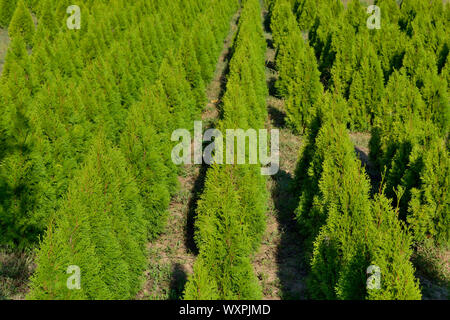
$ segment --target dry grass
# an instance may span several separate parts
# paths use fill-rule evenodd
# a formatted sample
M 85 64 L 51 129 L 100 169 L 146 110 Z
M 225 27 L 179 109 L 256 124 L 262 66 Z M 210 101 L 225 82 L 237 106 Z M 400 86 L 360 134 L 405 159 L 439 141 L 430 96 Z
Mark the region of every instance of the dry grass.
M 35 267 L 33 262 L 34 258 L 30 251 L 25 252 L 4 247 L 0 247 L 0 299 L 23 300 L 28 290 L 28 281 Z
M 436 248 L 432 243 L 425 243 L 418 245 L 414 253 L 412 260 L 416 268 L 416 276 L 419 278 L 422 290 L 423 298 L 426 300 L 444 300 L 450 298 L 450 250 L 443 248 Z

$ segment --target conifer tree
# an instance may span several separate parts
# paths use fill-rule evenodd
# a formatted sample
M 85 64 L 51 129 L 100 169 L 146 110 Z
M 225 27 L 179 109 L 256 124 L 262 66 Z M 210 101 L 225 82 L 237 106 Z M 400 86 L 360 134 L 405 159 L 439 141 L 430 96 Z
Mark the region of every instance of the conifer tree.
M 409 260 L 412 253 L 410 249 L 411 239 L 400 224 L 387 199 L 381 196 L 372 203 L 369 199 L 369 181 L 353 151 L 353 147 L 344 127 L 331 119 L 325 121 L 316 140 L 317 159 L 311 161 L 309 172 L 311 183 L 305 186 L 305 190 L 309 190 L 309 206 L 304 206 L 306 198 L 302 195 L 300 199 L 299 221 L 309 222 L 308 229 L 314 226 L 315 234 L 310 234 L 315 239 L 311 262 L 311 270 L 307 280 L 310 296 L 315 299 L 420 299 L 420 293 L 417 282 L 414 278 L 414 270 Z M 381 282 L 381 289 L 376 292 L 368 292 L 366 285 L 366 270 L 372 264 L 390 272 Z
M 276 86 L 279 94 L 286 99 L 287 121 L 292 128 L 298 132 L 304 132 L 307 125 L 311 120 L 314 113 L 313 109 L 323 92 L 323 88 L 320 82 L 320 74 L 318 70 L 315 56 L 313 50 L 304 40 L 300 30 L 294 20 L 293 14 L 290 12 L 286 22 L 278 19 L 285 17 L 281 13 L 289 7 L 287 3 L 284 9 L 280 8 L 280 16 L 276 13 L 272 18 L 272 24 L 278 28 L 282 28 L 278 31 L 279 36 L 274 35 L 276 43 L 280 43 L 276 59 L 279 76 Z
M 449 87 L 450 85 L 450 55 L 448 55 L 446 61 L 446 62 L 443 68 L 442 69 L 441 74 L 441 78 L 446 81 L 448 87 L 447 90 L 450 95 Z
M 330 50 L 334 58 L 330 73 L 331 73 L 330 86 L 333 90 L 342 95 L 343 97 L 348 98 L 349 92 L 354 70 L 358 62 L 358 52 L 356 44 L 356 35 L 354 30 L 351 25 L 350 25 L 341 19 L 339 21 L 339 26 L 333 30 Z
M 352 130 L 362 131 L 369 130 L 373 121 L 374 117 L 378 116 L 382 112 L 378 109 L 383 95 L 384 87 L 384 79 L 380 63 L 373 46 L 369 45 L 363 52 L 363 55 L 359 66 L 353 77 L 352 83 L 350 87 L 349 108 L 352 125 L 351 126 Z
M 450 221 L 448 213 L 450 201 L 449 197 L 450 191 L 450 170 L 449 151 L 445 139 L 435 137 L 423 152 L 421 159 L 423 168 L 420 174 L 420 187 L 411 189 L 412 198 L 409 204 L 408 217 L 408 221 L 412 228 L 415 240 L 420 244 L 430 238 L 434 245 L 448 248 L 450 244 Z
M 289 1 L 283 0 L 278 0 L 274 2 L 273 8 L 271 12 L 271 28 L 274 41 L 276 47 L 285 43 L 290 34 L 291 30 L 295 29 L 297 24 L 292 13 L 292 8 Z
M 252 240 L 249 235 L 248 224 L 243 221 L 245 218 L 241 213 L 240 197 L 235 185 L 232 180 L 232 166 L 214 166 L 208 173 L 205 188 L 205 192 L 198 204 L 196 226 L 197 230 L 195 238 L 197 246 L 201 249 L 194 268 L 194 275 L 190 277 L 185 290 L 185 299 L 198 299 L 207 300 L 212 299 L 239 300 L 257 299 L 261 298 L 261 291 L 256 277 L 253 272 L 249 257 L 252 248 L 250 244 Z
M 328 89 L 331 74 L 331 70 L 335 57 L 335 53 L 332 49 L 332 40 L 333 30 L 339 27 L 339 22 L 342 16 L 342 12 L 344 11 L 344 7 L 341 1 L 337 0 L 327 0 L 325 1 L 321 1 L 317 3 L 318 8 L 315 22 L 308 35 L 310 45 L 314 48 L 315 53 L 318 60 L 319 68 L 321 75 L 321 79 L 324 86 Z
M 45 0 L 47 1 L 42 1 L 40 5 L 40 16 L 38 24 L 38 29 L 43 29 L 51 35 L 54 35 L 58 29 L 56 24 L 56 20 L 54 15 L 54 11 L 52 3 L 50 0 Z M 38 30 L 37 32 L 43 32 L 39 30 Z
M 304 169 L 306 171 L 302 180 L 299 184 L 301 188 L 298 208 L 296 210 L 296 218 L 300 227 L 301 233 L 305 235 L 305 241 L 307 247 L 311 247 L 313 241 L 318 234 L 320 229 L 327 220 L 324 203 L 327 203 L 335 198 L 337 189 L 330 189 L 324 190 L 325 194 L 319 191 L 319 182 L 325 170 L 339 170 L 339 168 L 345 169 L 354 159 L 354 150 L 347 136 L 347 131 L 344 125 L 338 124 L 333 118 L 324 120 L 325 124 L 321 126 L 320 130 L 316 136 L 310 136 L 309 145 L 314 144 L 313 150 L 303 149 L 313 153 L 305 154 L 302 161 L 306 160 L 305 157 L 309 158 L 309 167 Z M 335 177 L 341 177 L 345 174 L 343 172 L 336 174 L 334 179 L 334 184 L 338 185 L 342 182 Z M 333 164 L 339 160 L 339 163 Z M 302 173 L 297 170 L 298 173 Z
M 344 16 L 344 22 L 353 27 L 356 34 L 363 30 L 367 28 L 367 23 L 366 25 L 367 17 L 365 10 L 362 4 L 359 0 L 351 0 L 347 5 Z
M 14 39 L 14 38 L 19 36 L 23 37 L 27 45 L 31 46 L 32 41 L 35 27 L 30 12 L 24 3 L 23 0 L 19 0 L 16 8 L 12 17 L 8 30 L 10 37 Z
M 380 9 L 382 13 L 382 18 L 384 27 L 388 26 L 389 25 L 398 25 L 398 22 L 401 16 L 400 7 L 397 0 L 376 0 L 374 4 L 381 8 Z
M 409 259 L 412 255 L 412 240 L 410 236 L 407 232 L 407 227 L 398 217 L 398 211 L 392 208 L 391 201 L 382 195 L 376 195 L 371 204 L 373 220 L 370 233 L 372 258 L 371 263 L 379 268 L 381 272 L 380 277 L 380 290 L 368 290 L 366 298 L 372 300 L 421 300 L 421 294 L 419 286 L 419 282 L 414 276 L 415 269 Z
M 200 252 L 194 267 L 194 274 L 190 277 L 185 289 L 184 299 L 260 299 L 262 295 L 260 286 L 251 266 L 250 256 L 259 246 L 265 226 L 265 218 L 267 195 L 264 178 L 261 174 L 261 167 L 254 164 L 224 165 L 214 165 L 208 170 L 204 191 L 198 204 L 195 239 Z M 226 91 L 223 101 L 223 113 L 218 128 L 222 129 L 237 128 L 263 128 L 267 115 L 264 98 L 267 93 L 264 77 L 265 44 L 261 26 L 259 0 L 248 0 L 244 3 L 235 40 Z
M 183 61 L 183 66 L 186 71 L 187 80 L 188 80 L 194 93 L 195 99 L 197 104 L 199 108 L 203 108 L 204 104 L 206 100 L 205 93 L 205 83 L 202 77 L 202 71 L 197 59 L 197 57 L 193 43 L 192 36 L 186 33 L 180 54 Z
M 385 85 L 389 80 L 389 78 L 394 71 L 395 70 L 399 70 L 402 66 L 402 61 L 405 54 L 405 47 L 408 40 L 407 36 L 401 31 L 398 25 L 391 23 L 385 23 L 383 26 L 383 32 L 376 32 L 373 37 L 373 41 L 383 70 Z
M 9 26 L 10 22 L 15 10 L 17 2 L 17 0 L 1 0 L 0 3 L 0 27 L 5 28 Z
M 51 225 L 38 254 L 39 265 L 32 281 L 32 289 L 28 297 L 32 299 L 79 299 L 81 294 L 90 299 L 126 299 L 135 295 L 140 285 L 139 278 L 145 264 L 144 248 L 146 223 L 144 219 L 137 187 L 132 177 L 125 167 L 125 160 L 119 152 L 103 142 L 104 138 L 100 135 L 91 151 L 86 164 L 70 187 L 65 203 L 54 217 L 54 233 Z M 65 286 L 67 277 L 61 276 L 69 265 L 78 265 L 81 270 L 84 288 L 79 294 L 73 293 Z
M 311 28 L 315 21 L 317 10 L 317 2 L 313 0 L 300 0 L 297 5 L 296 12 L 298 23 L 301 30 L 308 30 Z

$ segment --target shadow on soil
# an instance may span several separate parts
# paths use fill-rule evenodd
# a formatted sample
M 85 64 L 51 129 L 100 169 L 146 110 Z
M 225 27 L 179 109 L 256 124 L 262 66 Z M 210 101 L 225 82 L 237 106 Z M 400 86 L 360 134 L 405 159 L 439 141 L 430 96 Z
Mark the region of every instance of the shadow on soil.
M 173 266 L 170 285 L 169 294 L 169 299 L 172 300 L 179 300 L 183 298 L 183 293 L 185 285 L 187 281 L 187 273 L 185 269 L 181 264 L 177 263 Z

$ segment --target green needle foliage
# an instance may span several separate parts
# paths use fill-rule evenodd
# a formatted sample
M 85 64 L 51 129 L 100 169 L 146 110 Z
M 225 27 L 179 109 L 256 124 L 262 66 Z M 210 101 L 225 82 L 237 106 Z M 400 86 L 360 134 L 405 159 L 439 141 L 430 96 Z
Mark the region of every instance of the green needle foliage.
M 236 165 L 213 165 L 207 173 L 204 191 L 198 203 L 197 210 L 195 240 L 200 253 L 194 265 L 194 272 L 189 278 L 185 288 L 184 299 L 191 300 L 210 300 L 215 299 L 238 300 L 262 299 L 262 291 L 251 262 L 251 256 L 258 249 L 265 227 L 265 214 L 267 207 L 266 179 L 260 173 L 261 166 L 252 164 Z M 252 128 L 256 129 L 263 128 L 267 115 L 265 98 L 267 94 L 264 65 L 266 46 L 263 35 L 259 0 L 247 0 L 242 3 L 242 10 L 237 33 L 234 44 L 226 90 L 223 100 L 222 118 L 219 127 L 223 133 L 226 129 L 239 128 L 244 129 Z
M 23 38 L 28 46 L 31 46 L 35 28 L 30 12 L 23 1 L 24 0 L 19 0 L 16 8 L 12 17 L 8 30 L 9 34 L 12 39 L 19 36 L 23 37 Z
M 198 117 L 204 101 L 205 83 L 198 78 L 198 69 L 188 69 L 187 56 L 201 69 L 210 70 L 214 67 L 229 27 L 229 20 L 237 8 L 237 1 L 213 1 L 208 5 L 203 1 L 151 2 L 141 1 L 133 3 L 117 0 L 107 4 L 101 2 L 81 4 L 83 14 L 81 30 L 69 30 L 62 26 L 60 33 L 51 31 L 51 25 L 59 26 L 59 19 L 40 1 L 38 31 L 33 41 L 33 52 L 29 56 L 22 36 L 13 37 L 0 81 L 2 93 L 0 100 L 5 112 L 0 115 L 4 136 L 1 143 L 2 163 L 0 170 L 2 193 L 0 201 L 0 223 L 7 231 L 1 234 L 1 243 L 21 247 L 37 241 L 49 222 L 51 212 L 58 210 L 75 173 L 84 162 L 93 140 L 101 128 L 105 137 L 121 148 L 139 182 L 146 215 L 152 222 L 148 229 L 148 238 L 154 238 L 163 228 L 169 199 L 176 189 L 178 168 L 174 167 L 170 157 L 171 144 L 170 135 L 175 128 L 191 126 L 191 121 Z M 207 67 L 195 60 L 200 51 L 208 53 Z M 214 36 L 210 43 L 204 42 L 196 48 L 194 44 L 211 32 Z M 171 11 L 182 13 L 176 20 Z M 214 23 L 204 24 L 212 16 Z M 153 166 L 162 169 L 154 172 Z
M 274 13 L 271 20 L 271 26 L 274 31 L 274 40 L 277 50 L 276 62 L 279 73 L 279 78 L 276 84 L 277 90 L 279 95 L 285 98 L 286 104 L 287 122 L 291 128 L 297 132 L 302 133 L 314 115 L 314 110 L 315 106 L 323 92 L 323 87 L 320 81 L 320 75 L 313 49 L 306 43 L 293 15 L 292 10 L 288 1 L 277 1 L 274 6 Z
M 0 129 L 2 134 L 0 142 L 0 243 L 22 248 L 35 244 L 41 237 L 37 258 L 37 270 L 32 280 L 29 299 L 132 299 L 140 288 L 141 276 L 146 264 L 145 244 L 164 230 L 170 198 L 177 191 L 179 169 L 172 162 L 170 152 L 173 146 L 170 137 L 173 130 L 182 127 L 191 127 L 192 121 L 199 118 L 204 104 L 205 80 L 200 77 L 200 70 L 211 71 L 210 78 L 229 28 L 229 20 L 238 8 L 237 1 L 142 1 L 132 2 L 115 0 L 108 3 L 87 1 L 80 4 L 83 12 L 81 30 L 69 30 L 59 24 L 65 21 L 65 0 L 52 4 L 54 14 L 47 1 L 31 4 L 38 14 L 38 31 L 33 40 L 33 52 L 29 54 L 22 34 L 12 37 L 0 83 L 1 97 Z M 68 290 L 66 269 L 71 265 L 80 266 L 82 274 L 81 290 Z M 202 51 L 207 59 L 201 62 L 198 57 Z
M 419 162 L 423 165 L 420 174 L 420 182 L 419 187 L 411 189 L 411 199 L 408 210 L 408 221 L 412 228 L 414 235 L 416 241 L 420 243 L 430 239 L 432 243 L 439 247 L 448 248 L 450 245 L 450 236 L 449 232 L 450 218 L 448 214 L 450 202 L 450 163 L 449 150 L 445 140 L 440 138 L 433 138 L 426 150 L 422 150 L 422 154 L 418 153 L 411 156 L 411 162 Z
M 104 138 L 100 136 L 93 147 L 83 168 L 69 189 L 64 205 L 55 215 L 57 223 L 49 228 L 38 252 L 38 266 L 32 280 L 30 299 L 75 299 L 84 297 L 90 299 L 127 299 L 133 297 L 140 288 L 140 276 L 146 263 L 144 246 L 146 238 L 145 233 L 147 222 L 144 217 L 137 186 L 132 175 L 126 168 L 126 162 L 119 150 L 103 144 Z M 67 278 L 64 274 L 69 265 L 78 265 L 81 270 L 83 291 L 73 292 L 65 286 Z
M 9 26 L 10 22 L 15 10 L 17 2 L 19 1 L 15 0 L 1 0 L 0 3 L 0 27 L 5 28 Z
M 296 13 L 299 26 L 301 30 L 309 30 L 312 26 L 314 24 L 317 12 L 317 1 L 311 0 L 299 0 L 295 2 L 294 10 Z
M 311 270 L 308 277 L 308 291 L 312 299 L 420 299 L 421 295 L 412 265 L 409 261 L 411 254 L 411 239 L 398 219 L 397 214 L 392 208 L 389 200 L 382 195 L 377 196 L 373 202 L 369 198 L 370 183 L 356 156 L 345 127 L 331 117 L 326 117 L 316 137 L 311 136 L 314 140 L 310 140 L 309 145 L 314 144 L 314 148 L 308 148 L 310 163 L 307 176 L 301 189 L 300 204 L 297 210 L 297 218 L 302 234 L 306 235 L 305 246 L 310 249 L 313 241 L 311 264 Z M 371 265 L 377 265 L 382 271 L 380 289 L 372 291 L 366 288 L 367 277 L 366 270 Z

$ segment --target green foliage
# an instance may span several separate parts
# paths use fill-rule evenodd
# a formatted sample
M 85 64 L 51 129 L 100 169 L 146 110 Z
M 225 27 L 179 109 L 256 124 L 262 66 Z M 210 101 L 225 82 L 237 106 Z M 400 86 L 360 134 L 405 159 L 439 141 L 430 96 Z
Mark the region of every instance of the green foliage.
M 23 37 L 28 46 L 31 46 L 35 28 L 31 15 L 28 9 L 24 3 L 23 0 L 19 0 L 16 8 L 10 22 L 8 30 L 10 37 L 14 39 L 16 37 Z
M 262 293 L 251 263 L 251 256 L 259 246 L 265 227 L 265 216 L 267 199 L 266 180 L 261 174 L 259 165 L 249 164 L 239 165 L 213 165 L 207 173 L 204 191 L 197 205 L 197 211 L 195 239 L 199 254 L 194 266 L 194 273 L 190 276 L 185 288 L 184 299 L 206 300 L 215 299 L 238 300 L 261 299 Z M 246 0 L 243 5 L 228 75 L 226 92 L 223 98 L 222 117 L 218 127 L 222 129 L 242 128 L 263 128 L 267 117 L 266 102 L 267 90 L 265 79 L 264 61 L 266 48 L 262 30 L 259 1 L 255 0 Z
M 330 86 L 335 91 L 348 99 L 350 87 L 352 80 L 353 74 L 358 62 L 357 54 L 358 54 L 356 35 L 353 27 L 347 23 L 341 18 L 339 21 L 339 26 L 332 31 L 330 49 L 332 55 L 334 59 L 330 72 L 331 76 L 330 82 Z M 363 39 L 361 36 L 359 39 L 359 46 Z
M 66 13 L 60 14 L 61 3 L 53 4 L 57 9 L 56 15 L 43 5 L 38 12 L 40 27 L 33 41 L 33 53 L 29 55 L 22 35 L 13 37 L 1 79 L 0 148 L 0 212 L 1 244 L 10 244 L 15 247 L 26 247 L 42 238 L 37 256 L 37 270 L 32 280 L 29 299 L 132 299 L 140 288 L 141 275 L 146 264 L 145 244 L 148 239 L 154 239 L 165 227 L 168 204 L 177 187 L 178 168 L 172 163 L 170 134 L 174 129 L 191 124 L 203 108 L 205 83 L 199 76 L 199 70 L 213 70 L 229 25 L 228 21 L 237 8 L 237 1 L 186 1 L 168 2 L 163 0 L 131 2 L 117 0 L 108 2 L 84 2 L 82 28 L 79 32 L 51 30 Z M 68 290 L 66 268 L 71 265 L 81 266 L 82 290 Z M 209 59 L 203 62 L 197 61 L 197 50 L 209 53 Z M 203 40 L 207 32 L 213 36 L 208 42 Z
M 316 60 L 313 49 L 306 43 L 301 32 L 296 23 L 288 3 L 278 2 L 274 8 L 274 14 L 271 21 L 273 30 L 280 30 L 274 33 L 274 40 L 278 48 L 276 59 L 277 68 L 279 72 L 279 78 L 276 85 L 279 95 L 285 98 L 286 104 L 287 122 L 296 132 L 303 132 L 308 124 L 312 119 L 315 106 L 323 92 L 323 87 L 320 81 L 320 74 L 318 70 Z
M 411 189 L 412 198 L 409 204 L 408 217 L 408 221 L 413 230 L 416 242 L 423 242 L 427 239 L 431 239 L 435 245 L 447 248 L 449 247 L 450 236 L 449 232 L 450 228 L 450 219 L 448 214 L 450 201 L 450 160 L 448 146 L 445 139 L 434 138 L 419 157 L 423 168 L 420 175 L 420 187 Z
M 314 22 L 316 17 L 317 7 L 317 1 L 311 0 L 300 0 L 296 5 L 296 13 L 299 26 L 301 30 L 307 30 L 311 28 Z
M 382 113 L 379 107 L 383 96 L 384 86 L 384 81 L 382 69 L 376 53 L 373 47 L 369 44 L 364 50 L 359 66 L 357 66 L 350 89 L 349 104 L 349 110 L 351 121 L 351 128 L 355 131 L 368 131 L 370 128 L 374 118 Z
M 333 185 L 340 185 L 342 180 L 338 179 L 344 177 L 344 172 L 338 172 L 345 169 L 345 167 L 354 162 L 354 150 L 347 136 L 347 132 L 345 127 L 341 125 L 337 125 L 332 121 L 328 121 L 327 124 L 322 126 L 317 136 L 311 135 L 307 144 L 315 148 L 302 156 L 301 163 L 308 166 L 304 172 L 304 177 L 298 177 L 298 183 L 301 187 L 299 205 L 296 211 L 296 216 L 300 229 L 301 234 L 305 236 L 307 247 L 310 247 L 327 218 L 325 203 L 332 201 L 337 195 L 338 190 L 336 187 L 319 190 L 321 177 L 325 175 L 325 171 L 329 172 L 334 170 L 335 176 L 331 176 L 323 179 L 332 179 L 322 183 L 330 183 Z M 302 172 L 297 168 L 298 173 Z
M 126 161 L 119 150 L 103 144 L 104 138 L 99 137 L 88 156 L 86 163 L 70 186 L 64 206 L 55 215 L 56 224 L 49 228 L 38 252 L 38 266 L 31 283 L 30 299 L 125 299 L 133 297 L 140 288 L 140 276 L 146 264 L 145 249 L 145 231 L 147 222 L 144 218 L 137 186 L 131 174 L 126 168 Z M 63 276 L 69 265 L 77 265 L 81 268 L 82 291 L 69 290 L 65 284 L 68 276 Z
M 215 22 L 201 29 L 216 32 L 211 42 L 215 49 L 222 43 L 229 27 L 228 21 L 237 7 L 236 1 L 213 1 L 209 7 L 199 0 L 195 6 L 188 1 L 169 3 L 165 1 L 129 3 L 121 0 L 116 0 L 108 4 L 97 2 L 83 8 L 82 29 L 78 32 L 67 30 L 51 34 L 45 25 L 53 21 L 51 9 L 43 5 L 39 11 L 41 33 L 35 37 L 32 55 L 28 55 L 22 36 L 13 38 L 6 60 L 1 80 L 2 88 L 1 103 L 7 108 L 0 117 L 5 133 L 1 146 L 2 160 L 6 166 L 0 166 L 1 185 L 5 191 L 0 208 L 1 223 L 9 230 L 2 235 L 1 242 L 24 246 L 36 241 L 47 225 L 52 211 L 58 210 L 74 174 L 84 161 L 92 140 L 100 128 L 114 144 L 126 148 L 124 153 L 139 181 L 143 183 L 140 187 L 147 216 L 154 224 L 149 226 L 148 234 L 151 239 L 163 229 L 169 197 L 174 193 L 177 183 L 175 178 L 178 168 L 174 167 L 170 158 L 170 134 L 172 129 L 189 125 L 203 107 L 204 83 L 198 79 L 196 70 L 184 69 L 189 64 L 181 58 L 197 59 L 188 37 L 194 42 L 203 37 L 205 31 L 192 35 L 190 31 L 198 28 L 197 16 L 206 19 L 213 16 Z M 198 62 L 200 68 L 212 69 L 220 52 L 216 50 L 206 67 Z M 146 102 L 150 110 L 143 119 L 135 119 Z M 177 21 L 169 13 L 170 9 L 183 14 Z M 163 171 L 155 172 L 148 165 L 155 165 L 156 161 Z M 14 181 L 8 178 L 8 173 L 14 166 Z M 146 152 L 150 156 L 142 158 L 137 152 Z M 202 49 L 210 47 L 211 43 L 203 43 Z M 141 136 L 132 136 L 136 130 Z M 43 177 L 39 183 L 34 180 Z M 153 144 L 161 144 L 157 149 Z M 165 116 L 164 122 L 158 119 Z
M 333 65 L 335 57 L 335 53 L 332 49 L 332 38 L 333 30 L 340 27 L 339 23 L 344 7 L 341 1 L 337 0 L 328 0 L 324 1 L 317 2 L 318 8 L 315 22 L 310 30 L 308 36 L 310 44 L 314 49 L 318 61 L 319 69 L 321 73 L 321 79 L 327 89 L 328 88 L 331 75 L 331 69 Z
M 0 3 L 0 27 L 5 28 L 9 26 L 10 22 L 15 10 L 17 2 L 17 0 L 1 0 Z
M 309 166 L 307 176 L 303 176 L 299 206 L 296 211 L 301 233 L 306 235 L 305 246 L 309 249 L 314 240 L 311 262 L 311 270 L 307 279 L 309 295 L 314 299 L 420 299 L 420 293 L 417 281 L 414 277 L 414 270 L 409 260 L 412 253 L 410 248 L 411 239 L 397 219 L 397 215 L 391 207 L 390 202 L 383 196 L 377 196 L 373 202 L 369 198 L 370 183 L 355 155 L 345 127 L 332 118 L 325 119 L 316 137 L 312 136 L 307 150 L 308 154 L 303 156 L 309 159 Z M 371 264 L 382 268 L 381 289 L 368 291 L 366 287 L 367 276 L 366 271 Z
M 381 8 L 381 30 L 367 30 L 366 23 L 368 16 L 365 7 L 357 0 L 349 2 L 345 10 L 341 1 L 316 1 L 314 13 L 308 11 L 309 1 L 270 1 L 271 23 L 277 55 L 277 65 L 280 77 L 276 86 L 280 96 L 285 98 L 288 122 L 306 125 L 307 142 L 302 146 L 301 157 L 296 170 L 295 186 L 299 193 L 299 205 L 296 212 L 298 224 L 306 247 L 312 250 L 312 270 L 308 281 L 311 297 L 322 299 L 420 299 L 420 293 L 410 262 L 411 246 L 430 241 L 436 246 L 448 246 L 449 221 L 444 213 L 448 211 L 448 147 L 447 140 L 449 123 L 448 58 L 449 49 L 448 24 L 448 5 L 444 7 L 442 1 L 404 1 L 400 6 L 393 0 L 379 0 L 374 2 Z M 326 94 L 319 94 L 314 104 L 309 101 L 308 121 L 304 121 L 304 114 L 293 112 L 294 98 L 309 93 L 314 84 L 290 87 L 291 76 L 297 82 L 312 78 L 299 75 L 297 61 L 304 61 L 300 53 L 307 42 L 314 50 L 316 61 L 308 64 L 318 68 Z M 371 131 L 370 152 L 372 160 L 384 177 L 380 191 L 374 200 L 370 200 L 368 179 L 361 170 L 346 132 L 346 127 L 356 131 Z M 365 290 L 366 268 L 373 263 L 388 273 L 382 280 L 382 290 Z M 300 29 L 309 29 L 308 42 L 293 31 Z M 292 21 L 292 11 L 301 16 L 299 29 Z M 406 221 L 412 232 L 412 238 L 406 233 Z
M 412 243 L 411 238 L 406 231 L 406 226 L 399 220 L 397 211 L 392 208 L 391 201 L 382 195 L 376 195 L 372 204 L 372 215 L 374 219 L 370 235 L 372 259 L 371 264 L 379 267 L 381 272 L 381 286 L 380 290 L 369 290 L 367 298 L 371 300 L 421 300 L 421 295 L 418 281 L 414 276 L 414 268 L 409 260 L 412 254 L 411 245 Z
M 418 116 L 408 112 L 406 108 L 400 113 L 392 115 L 393 122 L 384 121 L 382 125 L 375 127 L 372 133 L 371 148 L 371 157 L 377 160 L 378 165 L 382 168 L 386 168 L 386 194 L 400 205 L 400 217 L 408 221 L 412 229 L 415 241 L 420 243 L 429 238 L 438 246 L 448 246 L 448 233 L 449 221 L 444 212 L 448 212 L 448 149 L 445 138 L 441 138 L 437 127 L 429 121 L 421 120 Z M 408 102 L 413 107 L 424 103 L 416 93 L 420 100 Z M 399 198 L 396 191 L 400 188 L 404 191 L 403 197 Z
M 396 0 L 376 0 L 374 4 L 380 7 L 380 8 L 382 15 L 383 24 L 384 26 L 393 25 L 398 25 L 398 22 L 401 16 L 400 6 L 397 3 L 399 2 Z
M 229 166 L 213 166 L 208 172 L 204 193 L 198 203 L 195 240 L 199 249 L 199 255 L 194 266 L 194 274 L 190 277 L 185 290 L 185 299 L 208 300 L 212 299 L 243 300 L 251 299 L 256 300 L 261 298 L 261 291 L 250 260 L 252 252 L 252 244 L 255 240 L 251 230 L 252 225 L 248 221 L 248 215 L 241 211 L 245 200 L 240 194 L 241 186 L 239 180 L 235 181 L 233 168 Z
M 385 83 L 387 83 L 394 70 L 399 70 L 402 66 L 402 62 L 405 52 L 405 47 L 407 42 L 407 38 L 405 34 L 401 32 L 397 24 L 384 23 L 383 26 L 383 32 L 377 32 L 373 37 L 373 41 L 383 70 Z

